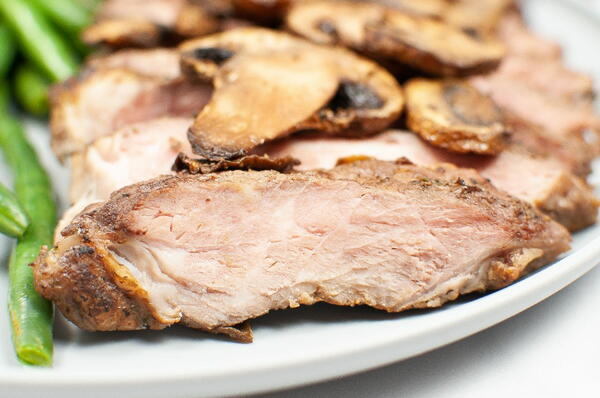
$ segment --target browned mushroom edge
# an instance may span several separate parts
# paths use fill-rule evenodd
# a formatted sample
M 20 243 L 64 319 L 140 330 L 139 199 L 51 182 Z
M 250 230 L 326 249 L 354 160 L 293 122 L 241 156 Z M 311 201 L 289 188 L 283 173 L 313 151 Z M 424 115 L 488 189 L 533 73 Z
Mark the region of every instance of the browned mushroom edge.
M 402 92 L 394 77 L 375 63 L 343 49 L 316 45 L 288 34 L 261 28 L 240 28 L 234 30 L 186 42 L 181 45 L 182 69 L 186 74 L 201 80 L 212 82 L 215 89 L 211 102 L 200 112 L 188 134 L 194 152 L 209 159 L 232 159 L 249 154 L 253 148 L 268 141 L 303 130 L 316 130 L 334 134 L 351 131 L 355 134 L 370 134 L 386 129 L 399 115 L 404 103 Z
M 458 153 L 473 153 L 489 155 L 494 155 L 500 152 L 504 147 L 509 134 L 505 125 L 502 112 L 490 98 L 481 93 L 469 84 L 461 80 L 431 80 L 418 78 L 409 81 L 404 86 L 407 105 L 407 115 L 406 120 L 409 128 L 433 145 Z
M 415 15 L 378 4 L 336 0 L 315 0 L 317 1 L 295 3 L 288 13 L 286 19 L 287 28 L 297 34 L 317 43 L 340 44 L 375 57 L 411 67 L 425 74 L 437 76 L 463 76 L 491 71 L 499 65 L 505 52 L 504 47 L 498 40 L 480 32 L 465 32 L 460 28 L 436 19 Z

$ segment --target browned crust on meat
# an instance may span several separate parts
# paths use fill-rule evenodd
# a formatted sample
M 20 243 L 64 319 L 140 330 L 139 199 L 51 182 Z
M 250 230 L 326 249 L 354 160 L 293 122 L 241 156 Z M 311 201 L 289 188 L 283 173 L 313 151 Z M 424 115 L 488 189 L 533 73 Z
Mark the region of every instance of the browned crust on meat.
M 598 210 L 600 202 L 594 195 L 592 191 L 585 181 L 574 175 L 564 172 L 543 198 L 539 198 L 534 204 L 543 212 L 573 232 L 580 230 L 596 223 Z
M 89 330 L 129 330 L 146 328 L 159 329 L 179 320 L 161 320 L 152 307 L 147 294 L 127 271 L 109 252 L 110 245 L 124 242 L 146 232 L 132 229 L 132 211 L 141 206 L 144 201 L 178 185 L 207 182 L 228 184 L 239 180 L 241 173 L 252 173 L 258 182 L 275 185 L 284 181 L 350 181 L 379 189 L 395 191 L 399 189 L 451 195 L 481 207 L 492 217 L 497 213 L 514 221 L 509 225 L 515 240 L 529 240 L 554 222 L 530 205 L 497 190 L 472 170 L 459 169 L 451 165 L 443 164 L 430 168 L 416 167 L 404 158 L 394 162 L 385 162 L 359 157 L 345 160 L 333 170 L 283 174 L 273 171 L 252 172 L 228 171 L 217 174 L 165 176 L 124 188 L 113 194 L 110 200 L 81 214 L 62 232 L 65 237 L 53 251 L 43 253 L 34 265 L 37 290 L 45 297 L 54 301 L 59 309 L 76 324 Z M 392 313 L 412 308 L 436 307 L 465 293 L 501 288 L 533 269 L 550 261 L 567 248 L 568 233 L 564 232 L 565 240 L 545 250 L 534 248 L 510 249 L 482 262 L 478 276 L 469 275 L 458 284 L 448 284 L 448 291 L 433 290 L 429 298 L 426 294 L 415 301 L 389 307 L 380 304 L 363 292 L 356 292 L 349 286 L 348 294 L 332 296 L 318 289 L 312 294 L 298 297 L 287 305 L 311 304 L 322 301 L 338 305 L 369 305 Z M 179 321 L 187 325 L 216 333 L 224 333 L 241 341 L 251 341 L 251 333 L 247 328 L 226 324 L 210 328 L 183 317 Z M 560 228 L 556 223 L 552 228 Z
M 91 242 L 87 242 L 73 235 L 69 240 L 60 243 L 71 245 L 58 258 L 53 251 L 44 250 L 34 264 L 35 287 L 38 292 L 48 299 L 54 301 L 65 317 L 83 329 L 95 331 L 154 329 L 162 329 L 169 325 L 156 320 L 149 309 L 146 292 L 138 286 L 134 278 L 114 273 L 114 266 L 106 255 L 105 250 Z M 59 268 L 61 272 L 55 272 Z

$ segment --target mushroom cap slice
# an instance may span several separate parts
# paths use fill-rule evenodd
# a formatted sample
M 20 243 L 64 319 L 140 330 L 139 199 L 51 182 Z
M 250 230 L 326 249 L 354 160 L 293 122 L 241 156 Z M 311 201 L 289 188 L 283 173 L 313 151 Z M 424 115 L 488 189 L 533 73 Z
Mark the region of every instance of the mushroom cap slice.
M 500 42 L 494 39 L 481 36 L 477 37 L 472 36 L 455 27 L 433 19 L 413 16 L 395 11 L 387 11 L 383 20 L 376 23 L 369 23 L 366 27 L 366 50 L 397 61 L 432 75 L 443 76 L 463 76 L 491 71 L 499 65 L 505 53 L 505 48 Z
M 107 0 L 101 4 L 96 15 L 96 22 L 85 30 L 83 34 L 83 40 L 90 45 L 105 45 L 113 48 L 132 47 L 151 47 L 178 42 L 185 37 L 192 37 L 212 33 L 220 29 L 221 22 L 217 19 L 227 11 L 219 4 L 230 0 L 217 0 L 198 2 L 194 0 Z
M 220 27 L 220 23 L 215 16 L 205 8 L 199 4 L 193 3 L 189 3 L 184 6 L 178 16 L 173 29 L 176 34 L 182 37 L 194 37 L 209 34 L 218 31 Z
M 412 14 L 421 16 L 439 18 L 443 16 L 447 11 L 451 4 L 449 1 L 445 0 L 378 0 L 374 2 Z
M 284 15 L 292 0 L 232 0 L 233 7 L 237 13 L 243 16 L 256 21 L 265 22 L 275 21 L 279 19 Z
M 315 112 L 315 103 L 317 109 L 333 97 L 338 86 L 337 68 L 333 60 L 308 52 L 293 52 L 291 53 L 275 53 L 268 55 L 246 55 L 238 56 L 219 70 L 213 81 L 215 91 L 210 102 L 197 117 L 188 134 L 194 152 L 212 158 L 232 158 L 244 155 L 249 149 L 287 133 L 291 129 L 309 119 Z
M 456 27 L 436 19 L 415 15 L 377 4 L 346 1 L 324 0 L 296 3 L 287 14 L 286 24 L 290 30 L 311 40 L 320 43 L 337 43 L 374 56 L 378 59 L 385 59 L 414 68 L 431 75 L 442 76 L 462 76 L 490 71 L 498 66 L 505 52 L 504 46 L 497 40 L 484 36 L 473 36 Z
M 351 130 L 356 134 L 369 134 L 383 130 L 398 117 L 403 107 L 402 91 L 394 78 L 381 67 L 344 49 L 316 45 L 288 34 L 260 28 L 242 28 L 183 43 L 180 47 L 182 54 L 182 71 L 204 81 L 213 81 L 214 93 L 210 102 L 198 115 L 188 134 L 194 152 L 208 159 L 231 159 L 250 154 L 256 146 L 301 130 L 316 130 L 331 133 L 344 133 Z
M 407 123 L 409 128 L 433 145 L 458 153 L 473 153 L 491 155 L 499 153 L 504 147 L 508 134 L 504 122 L 503 114 L 492 100 L 464 81 L 454 80 L 432 80 L 417 78 L 406 83 L 405 90 L 407 105 Z
M 324 44 L 339 44 L 359 50 L 365 48 L 366 37 L 365 26 L 370 23 L 376 23 L 383 19 L 385 8 L 374 3 L 364 2 L 321 0 L 310 2 L 297 2 L 290 10 L 287 15 L 286 24 L 289 30 L 314 42 Z
M 90 45 L 105 45 L 113 48 L 136 47 L 142 47 L 147 48 L 156 46 L 160 44 L 163 32 L 159 26 L 149 21 L 138 19 L 109 19 L 97 22 L 89 27 L 83 32 L 82 37 L 83 41 Z
M 455 0 L 447 9 L 443 16 L 444 21 L 450 24 L 461 28 L 466 31 L 487 32 L 493 31 L 497 26 L 500 20 L 511 7 L 514 6 L 514 0 Z

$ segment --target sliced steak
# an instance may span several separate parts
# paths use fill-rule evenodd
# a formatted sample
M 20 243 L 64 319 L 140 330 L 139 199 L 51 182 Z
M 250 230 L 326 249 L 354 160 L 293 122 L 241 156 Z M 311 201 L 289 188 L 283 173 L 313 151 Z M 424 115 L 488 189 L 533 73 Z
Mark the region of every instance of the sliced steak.
M 390 160 L 405 157 L 418 164 L 427 165 L 442 162 L 452 163 L 459 167 L 476 169 L 483 177 L 489 178 L 495 186 L 521 199 L 531 203 L 571 230 L 578 230 L 596 222 L 598 202 L 589 186 L 580 178 L 574 175 L 559 161 L 533 153 L 517 143 L 510 144 L 505 150 L 495 157 L 489 157 L 473 155 L 457 155 L 433 147 L 427 144 L 412 133 L 399 131 L 390 131 L 374 137 L 363 139 L 338 139 L 331 137 L 313 136 L 299 137 L 261 148 L 272 157 L 283 156 L 290 156 L 301 160 L 300 169 L 329 168 L 334 166 L 339 158 L 356 155 L 366 155 L 385 160 Z
M 164 174 L 169 174 L 173 163 L 178 154 L 182 152 L 191 155 L 190 146 L 186 138 L 186 132 L 194 120 L 190 118 L 182 118 L 168 117 L 132 124 L 121 129 L 110 135 L 99 138 L 79 153 L 74 154 L 71 159 L 72 170 L 70 193 L 71 200 L 75 201 L 85 196 L 94 198 L 94 202 L 108 199 L 111 193 L 125 186 Z
M 86 67 L 94 69 L 109 69 L 120 68 L 127 69 L 141 75 L 159 78 L 174 79 L 180 76 L 180 58 L 179 54 L 176 50 L 165 48 L 154 48 L 152 49 L 127 49 L 118 51 L 110 54 L 93 57 L 86 62 Z
M 81 149 L 98 138 L 111 133 L 120 128 L 129 124 L 165 116 L 193 117 L 209 100 L 213 89 L 208 84 L 180 79 L 168 81 L 164 79 L 142 76 L 126 69 L 102 69 L 95 71 L 84 71 L 81 75 L 71 79 L 54 90 L 51 100 L 51 117 L 52 147 L 57 156 L 63 158 Z
M 111 193 L 123 187 L 164 174 L 171 174 L 171 167 L 179 153 L 192 154 L 186 134 L 194 119 L 169 117 L 156 119 L 129 125 L 109 135 L 101 137 L 82 150 L 73 154 L 70 161 L 72 171 L 71 176 L 70 196 L 71 206 L 62 216 L 56 228 L 55 240 L 60 239 L 60 232 L 81 212 L 91 204 L 108 199 Z
M 508 47 L 508 53 L 500 67 L 491 74 L 472 78 L 471 82 L 482 91 L 489 95 L 502 107 L 530 122 L 541 126 L 546 133 L 560 139 L 580 142 L 582 146 L 591 144 L 597 151 L 600 147 L 600 118 L 594 110 L 592 80 L 587 76 L 569 69 L 564 65 L 559 47 L 531 33 L 517 14 L 510 14 L 501 21 L 499 35 Z M 583 152 L 584 157 L 589 155 Z
M 321 301 L 339 305 L 367 305 L 391 312 L 439 306 L 465 293 L 501 288 L 526 273 L 549 262 L 569 248 L 569 232 L 531 206 L 494 188 L 472 172 L 470 178 L 448 165 L 430 169 L 408 164 L 367 160 L 344 164 L 330 171 L 313 171 L 284 174 L 273 171 L 229 171 L 216 174 L 165 176 L 121 189 L 106 202 L 91 207 L 68 227 L 54 249 L 38 258 L 34 268 L 36 290 L 55 303 L 65 317 L 87 330 L 159 329 L 177 323 L 246 340 L 252 337 L 234 326 L 273 310 L 312 304 Z

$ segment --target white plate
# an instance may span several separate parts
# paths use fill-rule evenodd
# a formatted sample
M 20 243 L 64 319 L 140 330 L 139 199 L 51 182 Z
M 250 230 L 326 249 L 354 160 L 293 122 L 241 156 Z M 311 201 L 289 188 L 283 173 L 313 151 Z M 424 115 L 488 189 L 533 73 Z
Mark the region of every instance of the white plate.
M 90 333 L 80 331 L 58 317 L 56 331 L 55 366 L 51 369 L 30 368 L 19 364 L 13 357 L 6 311 L 2 311 L 0 317 L 0 397 L 91 397 L 113 395 L 121 397 L 199 397 L 265 391 L 315 382 L 368 369 L 410 357 L 455 341 L 487 328 L 526 309 L 566 286 L 600 262 L 600 226 L 594 226 L 576 236 L 572 251 L 564 259 L 505 289 L 479 298 L 457 302 L 439 310 L 390 315 L 367 309 L 338 308 L 325 305 L 273 313 L 254 322 L 256 343 L 243 345 L 195 331 L 177 327 L 161 332 Z M 552 0 L 529 0 L 525 5 L 525 11 L 534 28 L 566 45 L 565 55 L 570 64 L 591 74 L 600 82 L 600 54 L 597 49 L 600 27 L 587 13 L 565 1 Z M 67 180 L 65 171 L 58 168 L 48 148 L 47 133 L 41 126 L 31 123 L 29 128 L 46 164 L 51 168 L 56 185 L 64 194 Z M 6 308 L 6 269 L 0 268 L 0 308 Z M 2 257 L 8 254 L 7 242 L 3 242 Z M 595 167 L 599 178 L 600 162 Z

